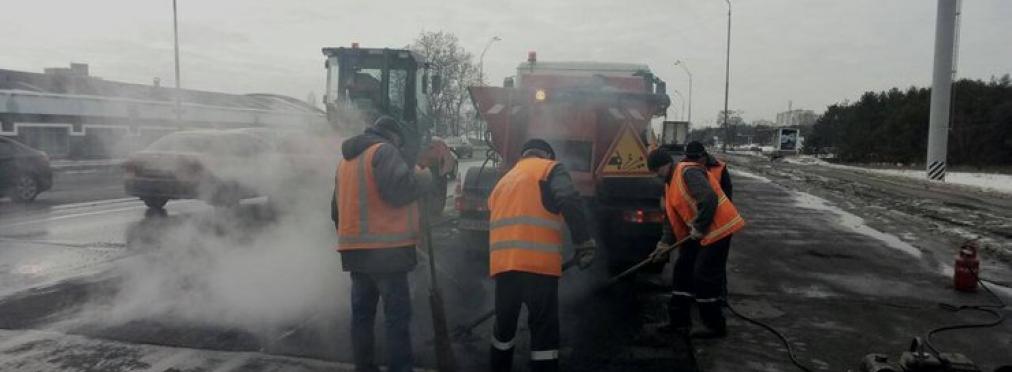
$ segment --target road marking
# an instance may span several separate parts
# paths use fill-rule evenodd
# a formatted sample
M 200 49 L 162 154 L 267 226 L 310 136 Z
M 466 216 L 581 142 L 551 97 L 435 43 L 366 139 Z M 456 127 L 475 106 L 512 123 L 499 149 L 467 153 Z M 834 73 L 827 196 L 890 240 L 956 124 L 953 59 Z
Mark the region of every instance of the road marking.
M 51 207 L 50 209 L 56 211 L 86 207 L 98 206 L 128 202 L 132 202 L 135 201 L 139 203 L 140 199 L 136 197 L 130 197 L 124 198 L 111 199 L 87 202 L 64 204 Z

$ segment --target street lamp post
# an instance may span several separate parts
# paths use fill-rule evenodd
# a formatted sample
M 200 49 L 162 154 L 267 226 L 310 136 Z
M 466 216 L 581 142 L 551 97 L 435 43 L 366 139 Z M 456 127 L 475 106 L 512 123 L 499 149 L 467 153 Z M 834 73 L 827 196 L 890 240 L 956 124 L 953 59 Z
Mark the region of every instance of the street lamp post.
M 174 96 L 175 110 L 174 108 L 177 123 L 181 121 L 180 92 L 181 87 L 180 76 L 179 51 L 178 34 L 177 7 L 177 1 L 173 0 L 173 17 L 174 39 L 174 52 L 175 74 L 175 86 L 176 90 Z
M 688 102 L 688 121 L 691 126 L 691 120 L 692 98 L 692 75 L 685 65 L 685 63 L 679 60 L 674 63 L 681 67 L 686 73 L 689 79 Z
M 731 21 L 732 9 L 730 0 L 725 0 L 728 6 L 728 19 L 727 42 L 725 78 L 724 116 L 723 124 L 724 128 L 724 140 L 723 149 L 726 153 L 727 149 L 728 133 L 729 129 L 728 124 L 728 105 L 729 83 L 729 63 L 731 32 Z
M 483 78 L 483 59 L 485 54 L 490 47 L 494 42 L 501 41 L 501 38 L 498 36 L 493 36 L 488 42 L 484 48 L 480 56 L 479 67 L 479 80 L 481 85 L 484 86 L 485 84 Z
M 680 114 L 679 119 L 680 120 L 684 118 L 685 114 L 686 101 L 684 96 L 676 89 L 672 88 L 672 89 L 677 95 L 680 98 L 681 102 L 681 111 L 678 113 Z

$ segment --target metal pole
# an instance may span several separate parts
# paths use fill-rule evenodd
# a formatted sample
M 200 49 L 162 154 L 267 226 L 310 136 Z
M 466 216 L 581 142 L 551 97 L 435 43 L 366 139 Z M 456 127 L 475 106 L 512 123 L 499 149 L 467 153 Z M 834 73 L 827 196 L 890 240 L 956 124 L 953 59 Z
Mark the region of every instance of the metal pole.
M 730 51 L 732 10 L 730 0 L 726 0 L 728 7 L 728 19 L 727 42 L 726 60 L 725 79 L 724 115 L 723 125 L 724 129 L 724 136 L 723 151 L 727 152 L 727 146 L 729 133 L 728 116 L 729 116 L 728 109 L 729 83 L 729 59 Z
M 484 48 L 480 56 L 479 69 L 479 81 L 482 86 L 486 85 L 483 78 L 483 59 L 485 54 L 492 44 L 497 41 L 499 41 L 502 39 L 498 36 L 494 36 L 494 37 L 490 39 Z
M 673 91 L 677 94 L 681 101 L 681 110 L 679 113 L 679 120 L 683 119 L 685 115 L 685 111 L 686 101 L 684 96 L 676 89 L 672 88 Z
M 174 36 L 175 84 L 176 90 L 174 95 L 176 119 L 177 123 L 181 121 L 180 92 L 181 87 L 180 76 L 179 50 L 178 35 L 177 5 L 177 1 L 173 0 L 173 18 Z
M 688 103 L 688 121 L 691 127 L 691 120 L 692 98 L 692 75 L 685 65 L 685 63 L 679 60 L 675 64 L 680 66 L 685 71 L 688 76 L 689 80 Z
M 927 179 L 944 181 L 946 169 L 948 131 L 950 115 L 950 104 L 953 75 L 953 64 L 955 29 L 955 23 L 957 15 L 957 0 L 938 0 L 933 78 L 929 123 L 929 133 L 926 169 Z

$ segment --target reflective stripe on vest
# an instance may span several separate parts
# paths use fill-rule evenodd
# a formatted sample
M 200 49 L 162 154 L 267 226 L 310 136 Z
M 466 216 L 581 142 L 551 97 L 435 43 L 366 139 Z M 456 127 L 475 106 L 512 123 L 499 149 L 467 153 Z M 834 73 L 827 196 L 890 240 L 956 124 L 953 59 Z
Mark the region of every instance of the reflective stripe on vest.
M 564 221 L 561 215 L 548 212 L 542 204 L 541 189 L 541 181 L 545 181 L 556 163 L 546 159 L 527 158 L 520 161 L 498 182 L 489 197 L 490 218 L 490 275 L 494 276 L 502 272 L 519 271 L 555 276 L 561 276 L 561 250 L 564 241 L 563 236 Z
M 698 213 L 695 199 L 690 194 L 684 180 L 684 172 L 687 167 L 698 167 L 706 172 L 709 183 L 717 196 L 717 209 L 713 220 L 707 229 L 706 233 L 701 241 L 701 245 L 706 246 L 726 237 L 739 230 L 745 225 L 744 221 L 733 204 L 726 196 L 720 186 L 718 177 L 699 164 L 682 162 L 676 165 L 674 172 L 676 172 L 667 188 L 665 200 L 668 219 L 677 238 L 681 239 L 689 235 L 690 229 L 689 225 Z
M 413 203 L 403 207 L 394 207 L 381 198 L 371 165 L 373 157 L 382 144 L 373 144 L 355 159 L 342 161 L 339 165 L 336 178 L 337 191 L 335 196 L 339 205 L 338 234 L 338 250 L 397 248 L 416 245 L 418 233 L 417 204 Z

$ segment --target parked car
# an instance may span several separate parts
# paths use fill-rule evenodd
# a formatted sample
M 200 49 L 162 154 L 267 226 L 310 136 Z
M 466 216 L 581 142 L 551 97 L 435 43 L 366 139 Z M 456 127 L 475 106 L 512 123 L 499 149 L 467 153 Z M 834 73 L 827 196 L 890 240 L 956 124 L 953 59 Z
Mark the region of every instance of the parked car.
M 472 145 L 469 140 L 463 137 L 450 137 L 445 140 L 446 143 L 456 155 L 460 158 L 473 158 L 474 147 Z
M 243 198 L 258 196 L 256 177 L 264 176 L 265 158 L 274 152 L 269 144 L 253 135 L 234 131 L 182 131 L 169 134 L 157 140 L 143 150 L 132 154 L 124 164 L 124 186 L 127 194 L 140 197 L 149 208 L 162 209 L 170 199 L 200 199 L 216 206 L 234 206 Z
M 16 201 L 27 202 L 35 200 L 40 193 L 51 189 L 53 182 L 53 175 L 50 165 L 50 159 L 46 153 L 32 148 L 8 138 L 0 137 L 0 196 L 8 196 Z

